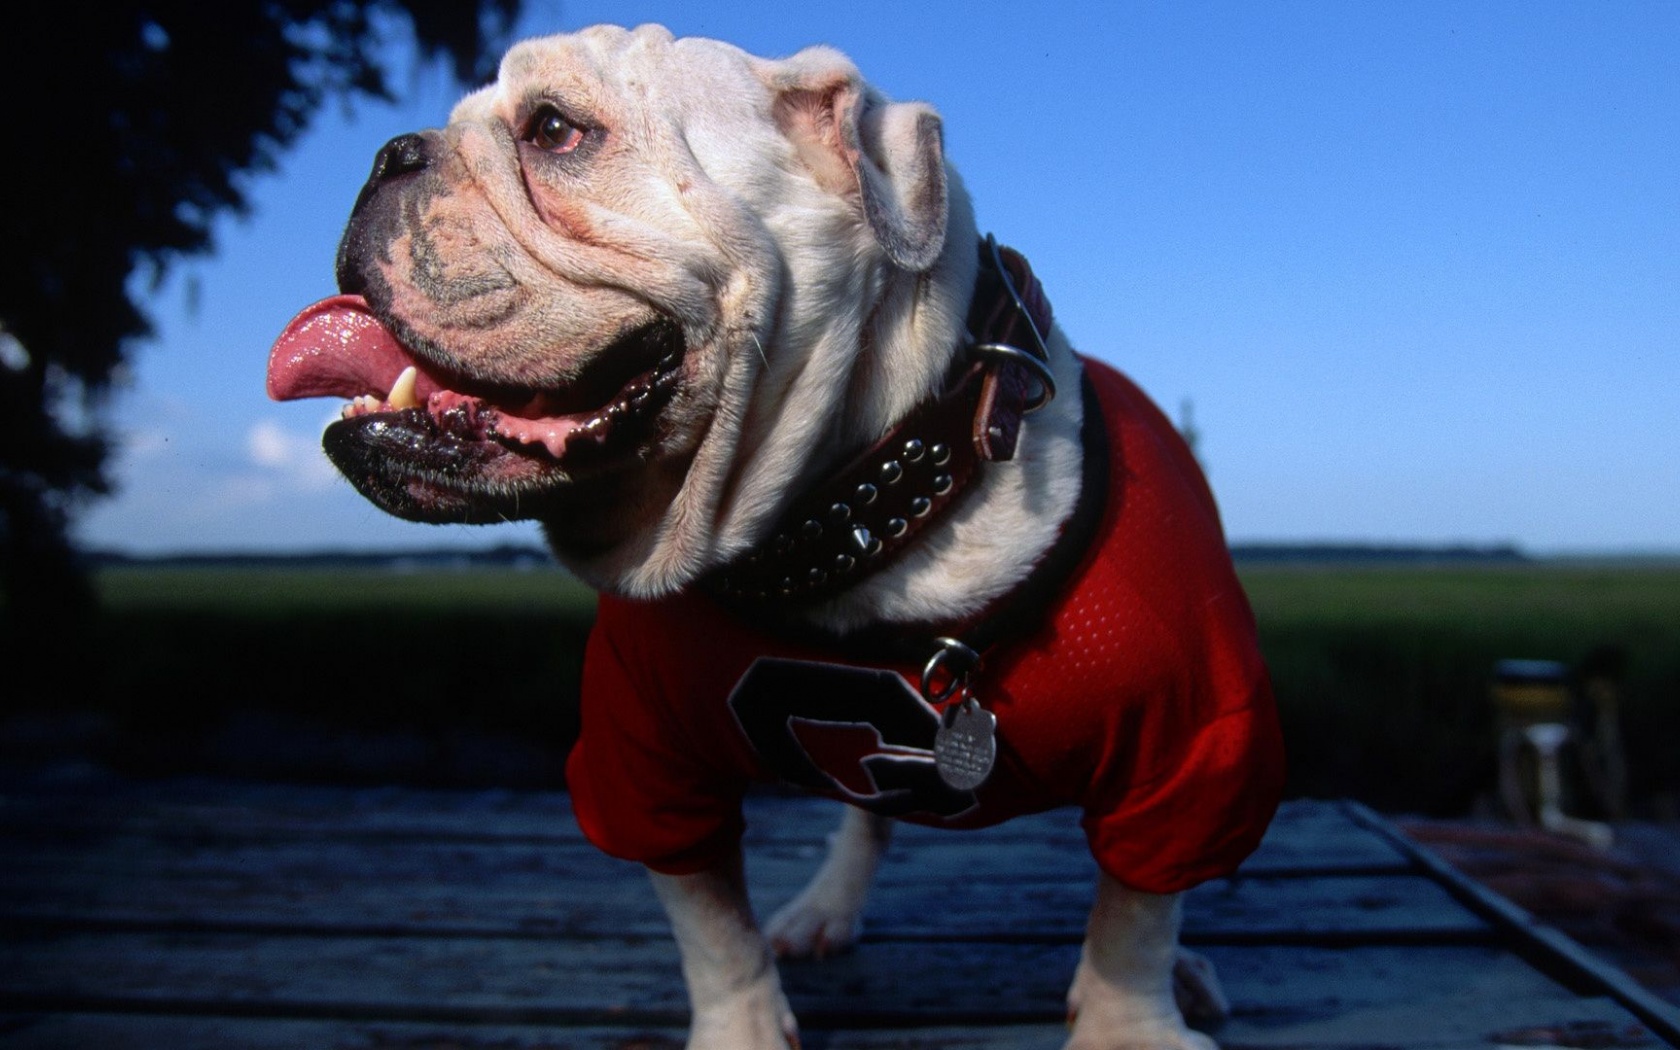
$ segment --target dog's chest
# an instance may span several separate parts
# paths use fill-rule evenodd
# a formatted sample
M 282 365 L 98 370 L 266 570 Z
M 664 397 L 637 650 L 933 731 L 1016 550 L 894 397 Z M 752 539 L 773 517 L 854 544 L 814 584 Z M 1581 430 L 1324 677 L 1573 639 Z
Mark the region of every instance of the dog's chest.
M 970 684 L 997 721 L 998 760 L 988 780 L 972 791 L 953 790 L 938 776 L 933 749 L 940 712 L 919 694 L 920 666 L 853 658 L 753 628 L 702 595 L 690 593 L 651 603 L 603 597 L 585 663 L 582 737 L 567 768 L 581 823 L 609 853 L 681 867 L 681 858 L 739 833 L 740 798 L 751 782 L 781 780 L 896 818 L 953 827 L 980 826 L 1062 805 L 1081 805 L 1093 836 L 1154 843 L 1147 859 L 1111 856 L 1108 871 L 1135 871 L 1134 885 L 1170 886 L 1186 871 L 1216 872 L 1251 818 L 1263 825 L 1264 805 L 1282 779 L 1275 716 L 1249 613 L 1199 476 L 1187 480 L 1166 436 L 1145 429 L 1153 418 L 1133 411 L 1111 426 L 1111 478 L 1116 488 L 1091 550 L 1036 627 L 988 649 Z

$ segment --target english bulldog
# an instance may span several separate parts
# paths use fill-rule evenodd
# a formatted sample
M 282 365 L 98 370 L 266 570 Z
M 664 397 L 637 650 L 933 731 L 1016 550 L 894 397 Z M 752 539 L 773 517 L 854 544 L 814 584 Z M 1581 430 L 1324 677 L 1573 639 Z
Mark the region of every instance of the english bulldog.
M 777 978 L 776 956 L 823 956 L 851 946 L 895 818 L 963 829 L 1064 805 L 1079 806 L 1101 877 L 1069 996 L 1070 1048 L 1212 1047 L 1184 1018 L 1225 1009 L 1210 968 L 1177 947 L 1182 891 L 1230 872 L 1257 845 L 1278 801 L 1283 763 L 1270 688 L 1211 495 L 1184 441 L 1137 387 L 1110 366 L 1074 354 L 1024 256 L 979 235 L 971 201 L 943 152 L 940 117 L 927 104 L 890 102 L 839 52 L 820 46 L 768 61 L 721 42 L 604 26 L 513 46 L 493 83 L 461 100 L 444 128 L 400 136 L 379 150 L 337 253 L 339 295 L 307 308 L 281 334 L 269 357 L 269 395 L 350 399 L 322 439 L 327 456 L 364 496 L 393 515 L 422 522 L 540 521 L 558 561 L 602 593 L 584 667 L 582 733 L 566 769 L 579 825 L 606 852 L 645 863 L 673 926 L 692 1007 L 689 1047 L 746 1050 L 796 1046 L 796 1025 Z M 779 779 L 849 804 L 812 883 L 761 928 L 746 898 L 740 800 L 751 783 Z

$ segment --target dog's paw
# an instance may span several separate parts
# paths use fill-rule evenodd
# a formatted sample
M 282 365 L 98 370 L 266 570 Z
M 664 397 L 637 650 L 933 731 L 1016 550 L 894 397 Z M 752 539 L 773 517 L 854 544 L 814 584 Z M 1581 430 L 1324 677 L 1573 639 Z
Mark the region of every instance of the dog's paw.
M 1083 1033 L 1076 1029 L 1062 1050 L 1219 1050 L 1217 1044 L 1206 1035 L 1182 1027 L 1177 1030 L 1146 1031 L 1142 1030 L 1093 1032 Z
M 1062 1050 L 1219 1050 L 1215 1040 L 1189 1028 L 1184 1019 L 1189 1015 L 1203 1020 L 1204 1014 L 1186 1014 L 1173 998 L 1183 999 L 1187 993 L 1198 1002 L 1211 995 L 1221 1007 L 1226 1003 L 1210 964 L 1194 954 L 1178 949 L 1174 966 L 1172 995 L 1168 994 L 1164 982 L 1148 982 L 1156 991 L 1142 991 L 1102 979 L 1082 960 L 1068 995 L 1068 1023 L 1071 1035 Z
M 1070 1001 L 1069 1025 L 1070 1035 L 1062 1050 L 1220 1050 L 1215 1041 L 1206 1035 L 1188 1028 L 1180 1017 L 1162 1015 L 1140 1018 L 1125 1010 L 1080 1009 Z
M 801 1050 L 795 1017 L 781 991 L 752 988 L 706 1009 L 697 1009 L 692 1020 L 686 1050 Z
M 813 883 L 771 917 L 765 927 L 766 936 L 778 957 L 792 959 L 821 959 L 845 952 L 854 946 L 861 931 L 861 901 L 820 882 Z
M 1177 952 L 1173 970 L 1173 986 L 1176 1003 L 1184 1018 L 1192 1022 L 1212 1024 L 1222 1021 L 1230 1015 L 1230 1004 L 1221 986 L 1213 965 L 1199 954 L 1180 948 Z

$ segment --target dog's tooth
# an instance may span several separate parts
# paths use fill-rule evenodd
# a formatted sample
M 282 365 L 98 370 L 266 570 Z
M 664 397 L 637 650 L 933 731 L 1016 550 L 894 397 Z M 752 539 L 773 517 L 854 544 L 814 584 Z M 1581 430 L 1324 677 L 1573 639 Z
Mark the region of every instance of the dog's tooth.
M 411 365 L 403 369 L 394 382 L 385 400 L 395 410 L 400 410 L 420 407 L 420 402 L 417 396 L 417 368 Z

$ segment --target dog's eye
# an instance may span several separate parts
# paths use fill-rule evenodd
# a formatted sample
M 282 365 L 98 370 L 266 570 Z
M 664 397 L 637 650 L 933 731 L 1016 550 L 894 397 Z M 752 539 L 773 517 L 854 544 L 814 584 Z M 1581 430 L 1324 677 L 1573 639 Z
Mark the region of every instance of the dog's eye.
M 583 142 L 585 130 L 572 123 L 553 106 L 545 104 L 534 112 L 527 123 L 524 139 L 544 151 L 557 154 L 571 153 Z

